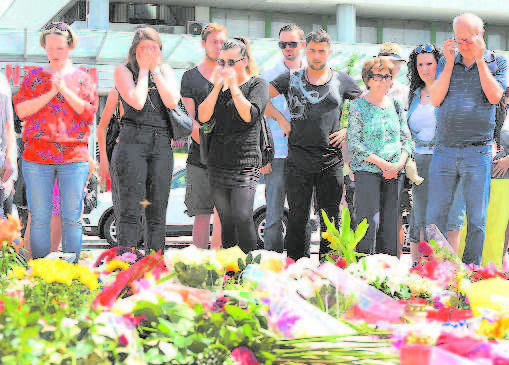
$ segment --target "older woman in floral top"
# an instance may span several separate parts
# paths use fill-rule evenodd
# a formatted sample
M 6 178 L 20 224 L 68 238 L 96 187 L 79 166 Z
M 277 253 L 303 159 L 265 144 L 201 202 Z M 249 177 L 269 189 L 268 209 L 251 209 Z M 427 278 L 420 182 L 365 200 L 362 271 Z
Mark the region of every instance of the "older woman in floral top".
M 386 60 L 376 57 L 364 63 L 362 71 L 362 78 L 369 91 L 365 95 L 352 102 L 350 110 L 348 131 L 349 149 L 352 154 L 351 168 L 354 173 L 356 186 L 355 197 L 355 210 L 358 223 L 366 218 L 369 225 L 368 231 L 357 247 L 358 252 L 369 254 L 375 253 L 382 253 L 397 256 L 397 222 L 399 202 L 399 188 L 401 173 L 407 158 L 413 151 L 413 143 L 405 120 L 401 115 L 401 106 L 387 95 L 392 85 L 393 71 L 392 65 Z
M 76 262 L 81 249 L 82 237 L 81 215 L 83 196 L 89 170 L 88 140 L 90 133 L 90 127 L 94 121 L 98 102 L 96 86 L 87 73 L 76 68 L 72 65 L 69 54 L 77 46 L 77 37 L 67 24 L 59 22 L 48 24 L 41 33 L 40 42 L 48 57 L 49 63 L 42 67 L 36 68 L 26 74 L 19 91 L 13 99 L 18 117 L 25 122 L 23 133 L 25 148 L 23 155 L 23 174 L 26 182 L 28 206 L 31 214 L 31 231 L 30 236 L 33 259 L 46 256 L 50 251 L 50 232 L 49 228 L 52 214 L 52 194 L 56 178 L 62 198 L 60 204 L 63 226 L 62 238 L 63 252 L 74 253 Z

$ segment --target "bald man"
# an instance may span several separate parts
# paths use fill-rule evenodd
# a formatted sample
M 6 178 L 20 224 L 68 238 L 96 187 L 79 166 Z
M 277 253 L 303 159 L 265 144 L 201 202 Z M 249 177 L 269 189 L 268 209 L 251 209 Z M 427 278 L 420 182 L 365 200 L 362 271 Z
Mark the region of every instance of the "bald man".
M 447 234 L 447 221 L 449 211 L 457 185 L 462 182 L 463 186 L 468 224 L 467 229 L 466 245 L 463 257 L 463 263 L 480 265 L 485 235 L 486 214 L 490 191 L 490 175 L 491 169 L 496 105 L 500 100 L 506 87 L 506 61 L 504 57 L 487 50 L 483 37 L 484 33 L 483 21 L 476 15 L 467 13 L 456 17 L 453 22 L 455 38 L 444 41 L 444 55 L 439 62 L 437 70 L 437 79 L 430 89 L 431 103 L 437 107 L 437 126 L 436 135 L 437 141 L 430 168 L 430 179 L 428 211 L 428 224 L 436 224 L 442 233 Z

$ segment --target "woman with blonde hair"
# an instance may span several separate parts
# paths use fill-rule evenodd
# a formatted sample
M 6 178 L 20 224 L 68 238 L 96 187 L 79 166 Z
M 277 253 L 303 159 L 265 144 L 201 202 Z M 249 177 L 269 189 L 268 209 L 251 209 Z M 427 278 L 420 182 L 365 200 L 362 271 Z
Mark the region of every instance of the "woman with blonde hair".
M 227 248 L 238 244 L 245 253 L 256 249 L 257 239 L 253 219 L 252 210 L 256 186 L 258 182 L 262 160 L 260 149 L 260 130 L 265 108 L 269 98 L 267 82 L 256 76 L 257 70 L 247 42 L 244 38 L 237 38 L 224 43 L 217 62 L 219 67 L 212 75 L 213 88 L 208 96 L 198 107 L 198 120 L 203 123 L 214 120 L 215 126 L 211 136 L 208 158 L 209 180 L 215 205 L 221 221 L 223 247 Z
M 64 198 L 60 203 L 63 227 L 62 236 L 63 252 L 74 253 L 77 262 L 81 248 L 82 238 L 81 216 L 83 195 L 89 169 L 88 141 L 90 133 L 90 127 L 94 121 L 98 100 L 95 84 L 87 73 L 73 66 L 69 53 L 76 48 L 78 40 L 70 26 L 61 22 L 48 24 L 41 33 L 40 44 L 45 50 L 49 63 L 41 67 L 35 68 L 25 75 L 20 88 L 13 100 L 18 117 L 25 122 L 23 133 L 25 148 L 23 155 L 23 173 L 26 183 L 28 206 L 31 216 L 31 230 L 30 234 L 32 258 L 45 257 L 50 251 L 50 224 L 52 213 L 52 194 L 56 178 L 58 184 L 58 188 Z
M 159 34 L 153 28 L 138 28 L 135 34 L 128 55 L 127 62 L 116 67 L 114 74 L 114 80 L 124 112 L 118 143 L 114 150 L 111 164 L 119 183 L 119 201 L 118 242 L 120 246 L 137 247 L 138 220 L 145 205 L 145 247 L 147 255 L 150 250 L 159 251 L 164 249 L 165 243 L 166 213 L 173 167 L 173 154 L 171 144 L 172 130 L 167 109 L 177 108 L 180 97 L 170 66 L 161 61 L 162 44 Z

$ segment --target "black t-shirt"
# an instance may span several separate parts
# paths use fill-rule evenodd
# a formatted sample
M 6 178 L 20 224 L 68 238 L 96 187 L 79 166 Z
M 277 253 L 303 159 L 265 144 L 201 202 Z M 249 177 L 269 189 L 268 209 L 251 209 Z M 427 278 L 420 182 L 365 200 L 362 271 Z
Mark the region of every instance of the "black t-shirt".
M 312 85 L 307 80 L 304 70 L 283 73 L 275 79 L 271 83 L 279 93 L 285 96 L 291 115 L 291 130 L 288 141 L 288 164 L 308 172 L 316 173 L 338 164 L 342 161 L 341 149 L 331 146 L 329 142 L 329 135 L 339 130 L 341 112 L 344 99 L 354 99 L 361 94 L 361 90 L 352 78 L 346 74 L 332 70 L 332 77 L 325 85 Z
M 261 126 L 260 122 L 263 117 L 266 105 L 269 99 L 268 85 L 266 81 L 258 77 L 253 77 L 239 87 L 244 96 L 251 104 L 251 122 L 247 123 L 240 116 L 236 108 L 229 89 L 225 91 L 220 91 L 211 119 L 216 121 L 211 137 L 208 158 L 208 165 L 211 167 L 229 169 L 236 169 L 250 167 L 261 167 L 260 134 L 260 130 Z
M 198 67 L 187 70 L 183 75 L 181 81 L 181 97 L 193 99 L 195 106 L 195 119 L 198 120 L 198 107 L 207 97 L 215 86 L 209 81 L 199 72 Z M 204 168 L 207 166 L 200 163 L 200 146 L 192 139 L 191 145 L 189 149 L 187 164 L 188 164 Z

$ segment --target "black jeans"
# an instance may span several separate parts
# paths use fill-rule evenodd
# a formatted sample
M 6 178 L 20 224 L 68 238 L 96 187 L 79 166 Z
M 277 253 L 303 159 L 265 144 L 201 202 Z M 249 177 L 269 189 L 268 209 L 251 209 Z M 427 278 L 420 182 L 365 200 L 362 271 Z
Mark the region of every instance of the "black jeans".
M 303 257 L 309 257 L 309 243 L 306 238 L 306 230 L 308 225 L 310 208 L 313 190 L 315 188 L 317 201 L 318 205 L 317 209 L 320 214 L 320 224 L 321 232 L 325 232 L 326 228 L 321 215 L 321 209 L 325 211 L 330 220 L 334 219 L 337 227 L 339 208 L 343 191 L 343 173 L 342 164 L 337 165 L 319 173 L 311 173 L 298 169 L 288 161 L 287 178 L 286 182 L 287 190 L 287 197 L 289 208 L 289 213 L 288 226 L 286 238 L 287 256 L 293 259 L 297 260 Z M 320 242 L 320 257 L 329 252 L 329 242 L 321 237 Z
M 238 245 L 246 253 L 257 249 L 257 237 L 253 219 L 253 206 L 256 187 L 249 186 L 239 187 L 225 187 L 211 186 L 214 203 L 216 208 L 221 222 L 221 232 L 223 248 L 229 248 Z
M 368 254 L 379 253 L 390 254 L 388 255 L 397 256 L 397 245 L 398 233 L 397 226 L 399 206 L 399 199 L 400 187 L 402 183 L 402 175 L 397 179 L 393 179 L 387 180 L 380 174 L 363 171 L 354 172 L 355 178 L 355 213 L 357 220 L 356 225 L 366 218 L 369 226 L 365 236 L 357 245 L 357 252 Z
M 119 205 L 118 242 L 120 246 L 136 247 L 138 238 L 138 220 L 145 205 L 145 252 L 164 250 L 165 244 L 166 222 L 166 214 L 173 168 L 173 154 L 167 129 L 142 126 L 138 127 L 127 124 L 121 130 L 118 144 L 113 151 L 112 164 L 118 179 Z

